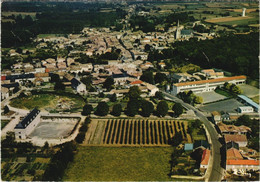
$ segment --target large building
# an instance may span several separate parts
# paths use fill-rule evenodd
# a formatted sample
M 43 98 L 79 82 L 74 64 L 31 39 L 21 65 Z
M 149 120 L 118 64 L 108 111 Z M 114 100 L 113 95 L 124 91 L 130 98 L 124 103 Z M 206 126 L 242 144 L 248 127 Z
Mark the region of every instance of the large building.
M 23 120 L 16 125 L 14 129 L 15 133 L 16 140 L 17 139 L 26 139 L 29 134 L 33 131 L 35 127 L 39 124 L 40 120 L 40 111 L 35 108 L 23 119 Z
M 242 76 L 237 76 L 220 78 L 207 80 L 196 81 L 190 82 L 186 82 L 173 84 L 172 93 L 172 94 L 176 95 L 181 92 L 188 91 L 190 90 L 196 93 L 214 91 L 218 86 L 221 87 L 223 86 L 225 82 L 227 82 L 233 84 L 244 84 L 246 80 L 246 76 L 240 75 Z

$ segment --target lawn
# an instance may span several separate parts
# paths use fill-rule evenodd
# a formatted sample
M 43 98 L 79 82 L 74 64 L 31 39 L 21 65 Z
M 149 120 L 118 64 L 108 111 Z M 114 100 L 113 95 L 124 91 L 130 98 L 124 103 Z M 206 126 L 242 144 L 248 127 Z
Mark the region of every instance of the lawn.
M 170 180 L 167 174 L 169 174 L 170 170 L 170 163 L 169 163 L 171 154 L 173 151 L 172 147 L 114 147 L 91 147 L 81 146 L 78 148 L 79 152 L 75 155 L 74 162 L 69 165 L 62 180 L 69 181 L 136 181 L 163 181 Z
M 259 95 L 252 98 L 251 99 L 255 102 L 259 104 L 259 96 Z
M 216 91 L 215 92 L 219 94 L 227 97 L 230 98 L 234 97 L 231 93 L 223 89 L 218 88 L 214 90 Z
M 76 95 L 71 95 L 64 93 L 59 94 L 49 93 L 42 93 L 44 94 L 40 94 L 17 98 L 12 99 L 10 105 L 17 108 L 28 109 L 32 109 L 36 107 L 40 109 L 55 110 L 57 109 L 57 105 L 60 104 L 63 106 L 67 106 L 71 105 L 71 112 L 77 111 L 78 109 L 82 109 L 84 105 L 84 100 L 78 96 Z M 63 110 L 68 110 L 68 108 L 64 107 Z
M 10 121 L 11 120 L 1 120 L 1 129 L 3 129 Z

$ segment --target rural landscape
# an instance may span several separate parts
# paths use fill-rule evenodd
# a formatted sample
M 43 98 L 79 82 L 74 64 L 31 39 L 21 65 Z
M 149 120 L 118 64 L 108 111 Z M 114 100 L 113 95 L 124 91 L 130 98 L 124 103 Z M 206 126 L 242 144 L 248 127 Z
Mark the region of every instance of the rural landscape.
M 259 1 L 180 1 L 88 0 L 27 1 L 5 0 L 1 5 L 1 180 L 6 181 L 232 181 L 258 181 L 260 171 L 259 160 Z

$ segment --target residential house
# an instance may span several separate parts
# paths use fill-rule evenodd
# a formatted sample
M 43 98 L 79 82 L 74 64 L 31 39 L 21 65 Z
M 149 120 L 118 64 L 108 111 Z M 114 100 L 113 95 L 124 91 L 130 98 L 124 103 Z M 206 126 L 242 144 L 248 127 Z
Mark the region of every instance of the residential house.
M 217 124 L 218 127 L 221 133 L 221 134 L 225 135 L 223 134 L 234 134 L 245 135 L 250 132 L 251 132 L 251 128 L 248 127 L 243 125 L 242 126 L 228 125 L 225 124 L 221 122 Z
M 112 78 L 114 79 L 115 85 L 121 85 L 125 84 L 127 80 L 129 77 L 130 76 L 126 73 L 124 72 L 121 74 L 112 74 Z
M 77 92 L 78 93 L 82 95 L 85 95 L 87 93 L 86 89 L 86 85 L 81 82 L 75 78 L 74 77 L 71 81 L 71 84 L 72 88 L 76 90 Z
M 7 99 L 9 96 L 9 89 L 5 87 L 1 87 L 1 100 Z
M 227 143 L 231 141 L 233 141 L 239 144 L 239 147 L 246 147 L 248 143 L 246 135 L 238 134 L 225 134 L 224 136 L 226 144 Z
M 211 155 L 210 152 L 210 150 L 206 149 L 204 150 L 203 151 L 203 152 L 200 165 L 200 169 L 202 172 L 206 172 L 205 171 L 208 167 Z
M 215 111 L 214 111 L 210 114 L 212 114 L 213 121 L 217 124 L 218 123 L 221 121 L 221 114 L 219 112 Z

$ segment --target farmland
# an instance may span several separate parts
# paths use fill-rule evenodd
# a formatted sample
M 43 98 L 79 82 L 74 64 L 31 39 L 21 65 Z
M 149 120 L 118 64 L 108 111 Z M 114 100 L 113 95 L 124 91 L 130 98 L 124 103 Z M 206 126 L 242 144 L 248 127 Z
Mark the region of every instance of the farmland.
M 171 155 L 173 151 L 172 147 L 105 147 L 92 147 L 80 146 L 78 149 L 78 153 L 75 155 L 74 162 L 69 165 L 65 173 L 63 180 L 66 181 L 110 181 L 165 181 L 171 180 L 167 174 L 169 174 L 171 169 L 169 161 L 171 160 Z
M 180 132 L 184 141 L 191 142 L 191 136 L 187 132 L 188 122 L 184 121 L 164 120 L 148 120 L 114 119 L 100 121 L 102 120 L 97 121 L 97 128 L 93 138 L 95 144 L 107 145 L 109 146 L 113 145 L 122 146 L 167 146 L 171 143 L 171 139 L 174 137 L 177 132 Z M 91 140 L 89 143 L 91 144 Z
M 216 23 L 227 22 L 236 21 L 250 19 L 254 17 L 223 17 L 221 18 L 217 18 L 206 20 L 207 22 L 212 23 Z

